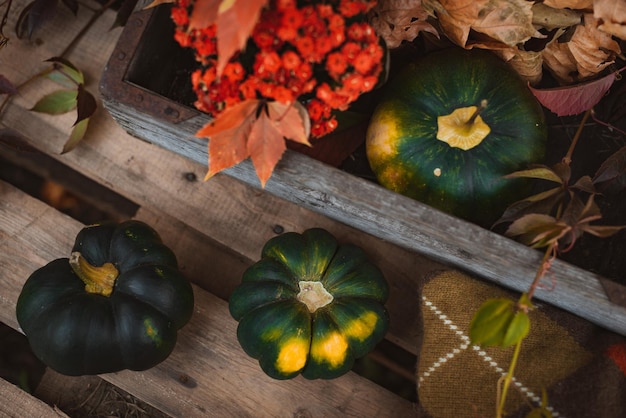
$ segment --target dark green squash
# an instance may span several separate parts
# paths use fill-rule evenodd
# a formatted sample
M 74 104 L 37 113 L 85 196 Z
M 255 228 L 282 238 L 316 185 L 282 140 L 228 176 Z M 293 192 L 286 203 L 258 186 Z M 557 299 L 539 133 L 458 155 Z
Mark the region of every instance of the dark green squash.
M 77 235 L 71 257 L 58 259 L 35 271 L 27 280 L 18 299 L 16 311 L 18 321 L 37 357 L 50 367 L 65 375 L 87 375 L 114 372 L 125 369 L 144 370 L 152 367 L 167 358 L 175 346 L 178 330 L 186 324 L 192 315 L 194 300 L 191 286 L 178 270 L 176 257 L 150 226 L 138 221 L 127 221 L 120 224 L 106 223 L 84 227 Z
M 478 50 L 451 49 L 429 54 L 406 67 L 385 86 L 385 92 L 372 117 L 366 139 L 368 161 L 380 184 L 385 187 L 457 216 L 488 227 L 501 216 L 506 206 L 526 196 L 529 191 L 529 182 L 501 178 L 514 171 L 527 168 L 532 163 L 542 163 L 545 149 L 546 131 L 543 110 L 526 85 L 513 70 L 490 52 Z
M 388 316 L 383 304 L 388 296 L 388 287 L 381 272 L 359 247 L 349 244 L 340 245 L 330 233 L 321 229 L 310 229 L 301 234 L 290 232 L 273 238 L 264 245 L 261 259 L 244 273 L 241 285 L 234 290 L 229 301 L 230 314 L 238 321 L 237 337 L 246 354 L 258 360 L 265 373 L 276 379 L 288 379 L 300 374 L 309 379 L 338 377 L 351 369 L 355 359 L 368 353 L 383 337 L 388 327 Z

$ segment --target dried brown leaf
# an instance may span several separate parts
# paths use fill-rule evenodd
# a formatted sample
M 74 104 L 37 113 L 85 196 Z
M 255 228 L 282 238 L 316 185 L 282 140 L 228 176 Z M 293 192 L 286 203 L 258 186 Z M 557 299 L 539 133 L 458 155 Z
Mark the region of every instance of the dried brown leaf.
M 503 50 L 494 50 L 494 53 L 509 64 L 523 79 L 532 85 L 540 82 L 543 74 L 543 60 L 541 52 L 535 51 L 525 51 L 518 48 L 508 48 Z
M 599 30 L 615 36 L 621 39 L 626 39 L 626 2 L 613 0 L 595 0 L 593 9 L 594 17 L 602 23 L 598 27 Z
M 532 6 L 533 18 L 533 24 L 549 30 L 577 25 L 582 23 L 582 14 L 580 11 L 572 10 L 568 8 L 556 8 L 548 6 L 546 3 L 536 3 Z
M 452 41 L 462 46 L 467 45 L 470 29 L 486 35 L 495 40 L 509 46 L 514 46 L 524 42 L 533 36 L 542 37 L 532 25 L 532 3 L 523 0 L 423 0 L 423 7 L 432 15 L 438 18 L 445 33 Z
M 599 21 L 590 14 L 584 14 L 584 24 L 577 26 L 573 35 L 568 42 L 560 42 L 554 41 L 549 43 L 543 52 L 544 61 L 549 69 L 562 84 L 570 84 L 591 78 L 613 63 L 617 54 L 621 52 L 619 45 L 610 35 L 598 29 Z
M 437 30 L 427 21 L 428 14 L 423 8 L 420 0 L 379 0 L 376 5 L 369 13 L 368 17 L 370 23 L 376 31 L 376 33 L 384 39 L 388 48 L 397 48 L 404 41 L 410 42 L 414 40 L 422 31 L 427 32 L 439 37 Z
M 544 0 L 544 4 L 551 7 L 556 8 L 566 8 L 576 10 L 581 10 L 585 9 L 590 10 L 594 7 L 594 0 Z

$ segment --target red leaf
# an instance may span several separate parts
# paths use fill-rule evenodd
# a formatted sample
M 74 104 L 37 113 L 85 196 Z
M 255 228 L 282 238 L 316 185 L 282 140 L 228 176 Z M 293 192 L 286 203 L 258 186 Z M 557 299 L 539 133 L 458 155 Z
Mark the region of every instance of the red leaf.
M 223 1 L 221 5 L 216 19 L 217 29 L 217 38 L 218 60 L 216 68 L 218 76 L 232 56 L 238 51 L 243 49 L 258 20 L 262 9 L 268 2 L 268 0 L 233 0 L 231 1 Z M 229 4 L 226 8 L 223 4 Z
M 612 85 L 616 78 L 617 73 L 613 72 L 600 79 L 589 82 L 571 86 L 548 89 L 536 89 L 529 85 L 531 91 L 543 106 L 560 116 L 575 115 L 589 110 L 601 100 Z

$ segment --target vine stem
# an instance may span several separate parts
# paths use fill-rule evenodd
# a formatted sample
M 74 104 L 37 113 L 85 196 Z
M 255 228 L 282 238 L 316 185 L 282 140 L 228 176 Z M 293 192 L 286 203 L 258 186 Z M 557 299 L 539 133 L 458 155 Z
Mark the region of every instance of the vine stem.
M 506 400 L 506 396 L 513 378 L 515 370 L 521 349 L 522 339 L 515 346 L 513 356 L 506 375 L 504 377 L 502 388 L 502 394 L 499 400 L 496 415 L 497 418 L 502 418 L 504 412 L 504 408 Z
M 541 261 L 539 268 L 538 268 L 534 279 L 529 288 L 527 295 L 529 300 L 531 300 L 541 280 L 546 274 L 550 268 L 552 261 L 556 257 L 556 253 L 558 244 L 555 242 L 549 245 L 546 250 Z
M 566 155 L 564 156 L 563 161 L 565 163 L 569 166 L 571 164 L 573 152 L 582 133 L 582 131 L 587 120 L 592 113 L 592 109 L 588 109 L 585 113 L 572 140 L 572 141 Z

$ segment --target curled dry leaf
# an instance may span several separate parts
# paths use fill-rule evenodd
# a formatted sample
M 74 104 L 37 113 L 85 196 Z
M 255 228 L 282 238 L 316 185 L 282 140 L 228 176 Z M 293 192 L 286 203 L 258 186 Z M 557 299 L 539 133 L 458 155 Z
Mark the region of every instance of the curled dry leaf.
M 613 0 L 595 0 L 593 9 L 594 17 L 601 22 L 598 29 L 609 34 L 616 36 L 621 39 L 626 39 L 626 2 Z
M 427 21 L 428 14 L 423 8 L 420 0 L 380 0 L 368 15 L 369 22 L 376 31 L 385 41 L 388 48 L 397 48 L 404 41 L 410 42 L 414 40 L 422 31 L 427 32 L 439 37 L 437 30 Z
M 621 52 L 619 45 L 610 35 L 598 29 L 599 21 L 589 13 L 584 15 L 584 25 L 579 25 L 568 42 L 551 41 L 543 51 L 544 62 L 549 69 L 562 84 L 570 84 L 591 78 L 613 63 L 617 54 Z
M 533 18 L 533 24 L 542 28 L 549 30 L 560 28 L 564 28 L 577 25 L 582 22 L 582 13 L 579 11 L 568 9 L 551 7 L 543 3 L 536 3 L 532 6 Z
M 576 10 L 584 10 L 586 9 L 591 10 L 594 6 L 594 0 L 544 0 L 544 4 L 551 7 L 556 8 L 566 8 Z M 608 0 L 611 1 L 616 1 L 614 0 Z
M 516 48 L 508 48 L 504 50 L 494 50 L 494 53 L 509 64 L 523 79 L 531 84 L 536 84 L 541 81 L 543 69 L 543 60 L 541 52 L 535 51 L 526 51 Z
M 451 40 L 461 46 L 465 47 L 468 41 L 468 37 L 471 30 L 484 34 L 497 41 L 509 46 L 514 46 L 524 42 L 534 36 L 541 37 L 532 24 L 532 3 L 524 0 L 422 0 L 423 8 L 439 20 L 444 31 Z

